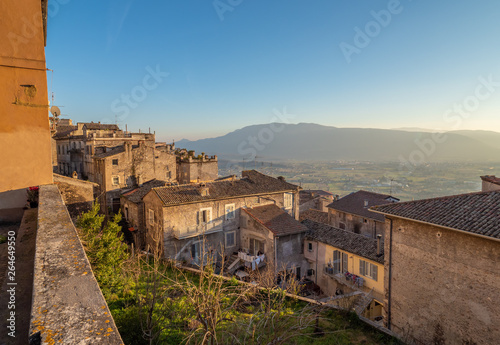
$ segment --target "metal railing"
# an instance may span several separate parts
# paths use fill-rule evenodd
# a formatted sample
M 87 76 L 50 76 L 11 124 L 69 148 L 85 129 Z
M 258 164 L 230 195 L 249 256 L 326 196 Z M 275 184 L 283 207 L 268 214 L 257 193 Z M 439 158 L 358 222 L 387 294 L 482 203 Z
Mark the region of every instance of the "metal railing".
M 177 239 L 183 239 L 202 235 L 207 234 L 218 232 L 223 230 L 222 223 L 224 222 L 221 220 L 215 220 L 208 223 L 203 223 L 198 225 L 181 228 L 176 228 L 172 229 L 173 236 Z

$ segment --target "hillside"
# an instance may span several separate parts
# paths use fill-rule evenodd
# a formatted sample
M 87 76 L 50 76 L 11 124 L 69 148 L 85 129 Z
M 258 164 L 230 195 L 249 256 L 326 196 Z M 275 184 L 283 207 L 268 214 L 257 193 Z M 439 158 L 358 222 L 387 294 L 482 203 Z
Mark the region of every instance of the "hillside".
M 402 130 L 351 128 L 340 128 L 307 123 L 291 124 L 276 124 L 250 125 L 219 137 L 203 139 L 195 141 L 183 140 L 177 142 L 177 146 L 211 154 L 216 154 L 222 158 L 238 160 L 253 160 L 255 156 L 260 160 L 334 161 L 340 160 L 353 161 L 399 161 L 401 157 L 408 159 L 412 157 L 418 161 L 424 157 L 427 162 L 452 161 L 494 161 L 500 159 L 500 133 L 481 131 L 463 131 L 447 132 L 444 140 L 433 140 L 434 133 L 422 132 L 413 132 Z

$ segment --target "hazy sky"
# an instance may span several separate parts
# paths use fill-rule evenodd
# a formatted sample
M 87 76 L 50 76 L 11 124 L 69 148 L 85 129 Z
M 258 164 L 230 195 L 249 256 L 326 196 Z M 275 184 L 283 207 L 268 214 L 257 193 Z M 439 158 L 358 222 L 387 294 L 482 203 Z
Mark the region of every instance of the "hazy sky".
M 285 120 L 293 123 L 310 122 L 341 127 L 370 127 L 381 128 L 418 127 L 442 129 L 480 129 L 500 131 L 500 2 L 496 0 L 468 1 L 395 0 L 387 1 L 363 0 L 156 0 L 86 0 L 49 0 L 48 38 L 46 47 L 47 67 L 55 71 L 47 74 L 49 87 L 64 115 L 80 122 L 97 121 L 126 124 L 130 130 L 156 130 L 158 140 L 191 139 L 220 135 L 247 125 L 280 121 L 275 113 L 287 113 Z

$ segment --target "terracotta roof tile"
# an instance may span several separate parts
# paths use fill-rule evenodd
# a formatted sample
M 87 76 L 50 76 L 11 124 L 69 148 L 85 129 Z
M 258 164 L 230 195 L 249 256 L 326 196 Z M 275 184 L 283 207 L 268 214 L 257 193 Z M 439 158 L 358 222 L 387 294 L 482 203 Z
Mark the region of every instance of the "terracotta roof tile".
M 317 241 L 330 245 L 334 247 L 363 257 L 384 264 L 384 249 L 383 240 L 380 240 L 380 246 L 381 254 L 377 256 L 377 244 L 378 240 L 374 239 L 358 234 L 344 230 L 321 223 L 306 219 L 301 223 L 305 225 L 309 228 L 310 232 L 306 235 L 306 239 Z
M 302 221 L 306 219 L 312 220 L 317 222 L 322 223 L 328 224 L 328 212 L 325 212 L 314 209 L 310 209 L 300 213 L 299 220 Z
M 200 192 L 201 186 L 198 184 L 190 184 L 175 186 L 154 188 L 153 191 L 158 195 L 164 206 L 169 206 L 186 203 L 191 203 L 198 202 L 250 195 L 259 195 L 268 193 L 289 192 L 296 192 L 300 187 L 286 182 L 282 180 L 265 175 L 254 170 L 242 171 L 243 178 L 233 181 L 224 180 L 220 181 L 208 182 L 203 185 L 208 189 L 208 194 L 204 195 Z
M 485 236 L 496 238 L 500 238 L 500 191 L 494 191 L 490 192 L 480 192 L 428 199 L 398 203 L 374 207 L 373 210 L 386 215 L 392 215 L 445 227 L 469 232 Z
M 309 231 L 307 227 L 296 220 L 286 212 L 274 204 L 267 205 L 251 208 L 242 209 L 248 214 L 271 231 L 274 235 L 279 236 L 295 234 Z
M 389 195 L 382 194 L 360 190 L 360 191 L 352 193 L 342 198 L 331 203 L 327 207 L 343 212 L 349 213 L 383 222 L 385 221 L 384 216 L 370 211 L 369 207 L 389 203 L 400 200 Z M 365 206 L 365 201 L 367 201 L 368 206 Z

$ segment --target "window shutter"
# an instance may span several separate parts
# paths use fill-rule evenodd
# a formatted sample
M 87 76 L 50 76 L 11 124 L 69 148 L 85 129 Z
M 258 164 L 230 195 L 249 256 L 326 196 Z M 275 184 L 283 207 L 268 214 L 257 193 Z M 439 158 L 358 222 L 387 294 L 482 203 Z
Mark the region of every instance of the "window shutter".
M 250 239 L 250 253 L 253 254 L 254 252 L 254 248 L 255 250 L 254 244 L 255 240 L 254 239 Z
M 366 275 L 365 268 L 365 262 L 362 260 L 360 260 L 360 275 L 366 276 L 364 275 Z
M 373 280 L 377 281 L 378 279 L 378 266 L 372 264 L 371 267 L 372 265 L 372 272 L 371 277 L 372 275 Z
M 344 272 L 344 273 L 348 271 L 348 254 L 346 253 L 342 253 L 342 272 Z

